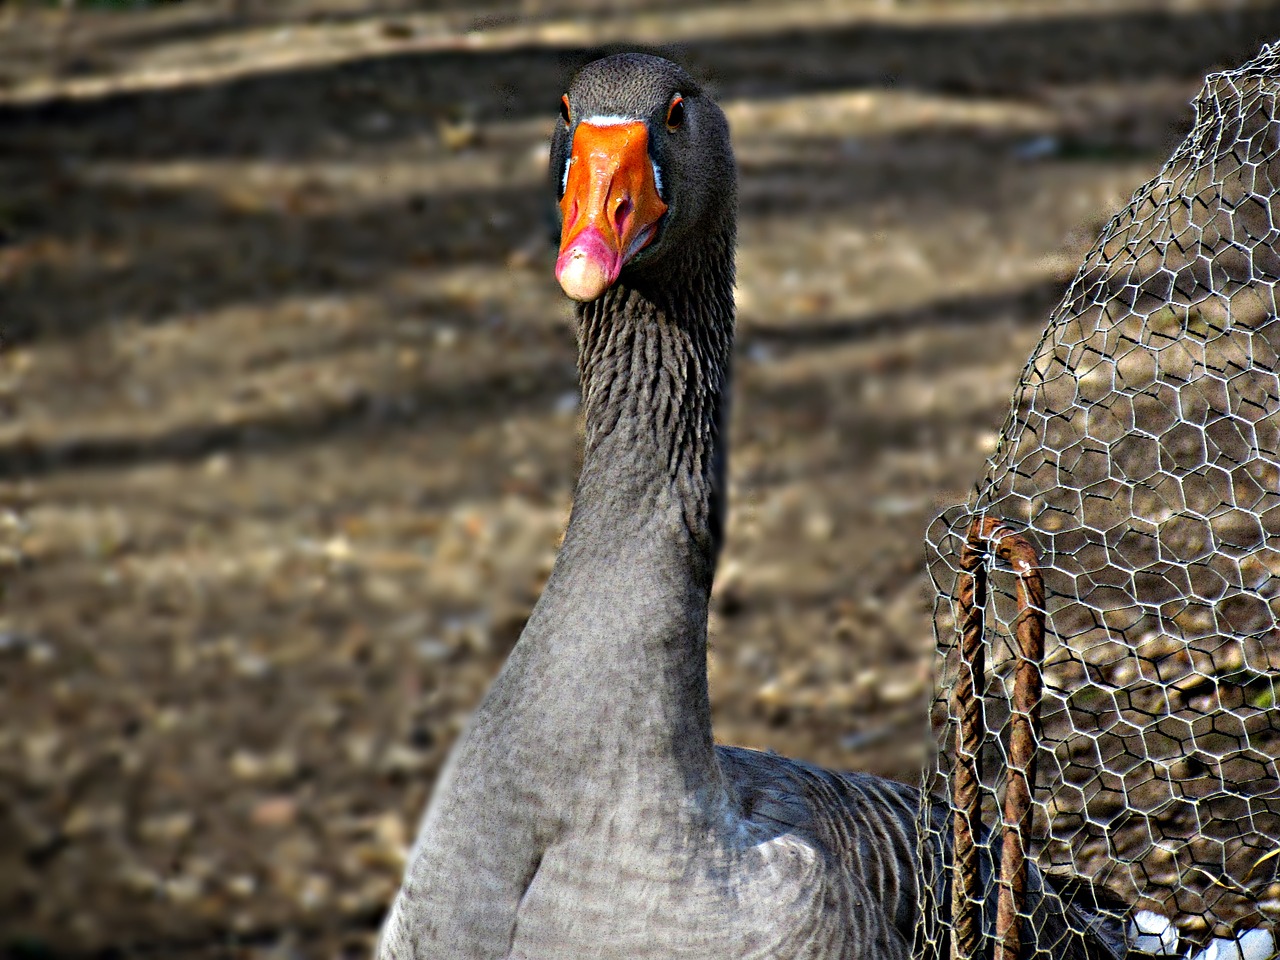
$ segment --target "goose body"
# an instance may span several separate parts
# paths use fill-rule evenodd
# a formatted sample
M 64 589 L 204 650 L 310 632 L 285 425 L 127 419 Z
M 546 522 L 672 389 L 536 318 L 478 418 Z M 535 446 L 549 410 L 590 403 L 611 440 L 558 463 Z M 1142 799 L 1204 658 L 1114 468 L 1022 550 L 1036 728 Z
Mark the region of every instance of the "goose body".
M 540 960 L 552 958 L 746 960 L 897 960 L 911 955 L 918 924 L 917 792 L 903 785 L 865 775 L 836 773 L 778 756 L 713 744 L 706 672 L 708 599 L 721 539 L 733 304 L 736 174 L 724 115 L 683 70 L 659 58 L 624 54 L 586 66 L 565 96 L 551 151 L 551 176 L 563 222 L 557 277 L 577 306 L 587 445 L 570 520 L 553 572 L 511 656 L 455 748 L 432 799 L 379 944 L 383 960 Z

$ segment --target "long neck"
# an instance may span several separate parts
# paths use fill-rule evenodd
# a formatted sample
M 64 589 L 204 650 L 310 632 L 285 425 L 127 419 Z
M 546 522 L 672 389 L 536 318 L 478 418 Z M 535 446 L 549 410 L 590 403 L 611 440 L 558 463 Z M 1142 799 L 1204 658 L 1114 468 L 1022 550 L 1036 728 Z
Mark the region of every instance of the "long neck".
M 658 301 L 640 288 L 619 287 L 579 309 L 580 370 L 585 410 L 585 453 L 565 549 L 602 545 L 642 549 L 655 563 L 660 559 L 674 564 L 708 593 L 722 537 L 727 446 L 725 437 L 732 337 L 731 293 L 718 298 L 699 288 L 701 296 Z
M 545 734 L 544 749 L 571 771 L 585 770 L 613 795 L 696 794 L 719 785 L 711 732 L 706 669 L 707 607 L 722 531 L 728 393 L 733 316 L 731 253 L 721 263 L 701 266 L 699 283 L 674 287 L 619 286 L 579 310 L 580 367 L 586 420 L 585 454 L 568 529 L 554 571 L 508 666 L 520 681 L 511 693 L 524 701 L 523 717 Z

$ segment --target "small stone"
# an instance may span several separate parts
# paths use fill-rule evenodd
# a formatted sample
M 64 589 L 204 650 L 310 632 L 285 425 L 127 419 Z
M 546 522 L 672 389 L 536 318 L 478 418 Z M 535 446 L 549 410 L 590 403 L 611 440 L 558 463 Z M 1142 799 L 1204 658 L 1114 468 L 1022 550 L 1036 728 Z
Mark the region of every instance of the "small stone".
M 118 870 L 117 874 L 120 881 L 132 894 L 149 895 L 160 889 L 164 883 L 163 878 L 151 868 L 135 863 L 125 863 Z
M 234 665 L 236 672 L 239 676 L 251 679 L 260 679 L 272 672 L 272 664 L 268 659 L 260 654 L 252 652 L 245 652 L 240 654 L 235 658 Z
M 232 773 L 237 779 L 249 781 L 261 778 L 265 765 L 263 760 L 258 756 L 247 751 L 239 750 L 232 757 L 229 765 Z
M 45 666 L 50 664 L 57 658 L 57 653 L 54 647 L 45 641 L 36 639 L 29 646 L 27 652 L 27 659 L 30 664 L 37 666 Z
M 402 603 L 405 595 L 405 590 L 398 581 L 390 577 L 382 576 L 370 576 L 365 579 L 364 586 L 364 592 L 371 601 L 384 607 L 393 608 Z
M 248 898 L 256 892 L 258 884 L 256 878 L 251 874 L 238 874 L 228 878 L 225 883 L 227 891 L 237 898 Z
M 350 543 L 346 537 L 340 535 L 331 538 L 323 544 L 322 551 L 325 557 L 332 562 L 339 563 L 350 561 L 353 557 L 354 552 Z
M 105 833 L 115 831 L 124 824 L 123 810 L 117 804 L 98 807 L 90 806 L 81 806 L 74 809 L 63 823 L 63 831 L 70 837 L 77 837 L 95 833 Z
M 432 637 L 427 637 L 418 641 L 415 646 L 415 650 L 419 658 L 427 662 L 436 663 L 445 661 L 452 653 L 452 648 L 440 639 Z
M 147 817 L 140 825 L 139 832 L 145 839 L 171 842 L 182 839 L 190 834 L 195 824 L 195 815 L 188 810 Z
M 348 761 L 357 768 L 364 768 L 371 764 L 375 748 L 375 743 L 372 737 L 353 733 L 345 742 L 345 750 Z
M 402 855 L 407 851 L 407 833 L 404 822 L 398 814 L 392 813 L 386 813 L 377 819 L 374 829 L 374 834 L 378 841 L 386 847 L 400 851 Z
M 273 780 L 279 781 L 291 779 L 297 773 L 297 759 L 290 751 L 284 750 L 268 755 L 259 755 L 246 750 L 238 750 L 230 760 L 231 773 L 238 779 L 251 782 Z
M 225 453 L 220 452 L 212 455 L 205 460 L 203 467 L 207 476 L 214 478 L 218 478 L 226 476 L 230 471 L 231 462 L 229 456 Z
M 874 668 L 868 668 L 857 672 L 853 678 L 853 683 L 857 686 L 867 689 L 873 689 L 881 683 L 884 675 L 878 670 Z
M 922 697 L 924 692 L 923 683 L 919 677 L 910 677 L 905 679 L 890 680 L 882 684 L 876 692 L 880 702 L 886 705 L 895 705 L 904 704 Z
M 452 152 L 457 152 L 478 145 L 481 139 L 480 129 L 473 121 L 464 119 L 456 122 L 441 122 L 438 126 L 438 131 L 441 141 L 446 148 Z
M 1109 680 L 1118 688 L 1122 688 L 1132 683 L 1138 677 L 1138 666 L 1134 661 L 1126 659 L 1113 664 L 1106 672 Z
M 930 501 L 924 497 L 892 496 L 878 498 L 872 506 L 877 515 L 885 517 L 898 517 L 908 515 L 928 506 Z
M 827 541 L 831 539 L 835 531 L 835 523 L 833 518 L 827 513 L 813 512 L 806 517 L 804 523 L 804 531 L 807 538 L 813 541 Z
M 317 911 L 326 905 L 331 896 L 331 882 L 325 877 L 317 874 L 313 874 L 305 878 L 298 893 L 298 901 L 306 911 Z
M 197 877 L 184 875 L 178 875 L 164 881 L 163 892 L 168 899 L 177 904 L 189 904 L 199 898 L 203 892 L 203 885 Z
M 387 749 L 381 758 L 379 765 L 379 772 L 388 775 L 417 773 L 425 769 L 427 765 L 427 755 L 404 744 L 394 744 Z
M 783 688 L 780 678 L 775 677 L 767 681 L 756 690 L 755 699 L 764 706 L 771 707 L 778 706 L 786 702 L 786 692 Z
M 276 796 L 262 800 L 254 807 L 251 816 L 251 820 L 256 826 L 274 828 L 290 825 L 296 819 L 298 811 L 298 802 L 291 796 Z

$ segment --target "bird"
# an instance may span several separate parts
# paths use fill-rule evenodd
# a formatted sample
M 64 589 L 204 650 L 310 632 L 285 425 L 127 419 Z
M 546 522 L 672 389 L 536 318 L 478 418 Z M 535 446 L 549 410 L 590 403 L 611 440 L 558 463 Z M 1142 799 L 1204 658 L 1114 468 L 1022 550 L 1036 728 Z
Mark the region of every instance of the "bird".
M 906 960 L 921 945 L 921 885 L 945 884 L 946 810 L 934 812 L 933 848 L 920 846 L 921 795 L 914 787 L 863 773 L 836 772 L 771 753 L 714 743 L 706 672 L 709 598 L 725 531 L 727 435 L 734 322 L 737 172 L 725 113 L 683 68 L 655 56 L 627 52 L 595 61 L 580 70 L 561 99 L 551 143 L 549 178 L 560 230 L 555 277 L 575 306 L 585 433 L 583 457 L 567 528 L 549 579 L 508 659 L 450 754 L 433 793 L 378 942 L 381 960 L 542 960 L 546 958 L 748 960 Z M 1041 895 L 1047 883 L 1033 870 L 1031 927 L 1043 938 L 1064 937 L 1068 907 Z M 1101 934 L 1089 949 L 1060 946 L 1056 960 L 1115 957 L 1120 949 Z

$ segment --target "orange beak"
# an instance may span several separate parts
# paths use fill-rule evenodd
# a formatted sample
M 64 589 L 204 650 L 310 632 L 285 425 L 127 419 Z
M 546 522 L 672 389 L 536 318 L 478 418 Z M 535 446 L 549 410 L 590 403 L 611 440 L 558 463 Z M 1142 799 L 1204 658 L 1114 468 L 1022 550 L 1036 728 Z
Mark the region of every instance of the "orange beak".
M 647 129 L 641 121 L 598 126 L 582 121 L 575 132 L 564 194 L 559 204 L 563 218 L 562 237 L 555 275 L 565 293 L 577 301 L 595 300 L 615 282 L 623 266 L 656 236 L 658 222 L 669 208 L 659 196 L 648 152 Z

